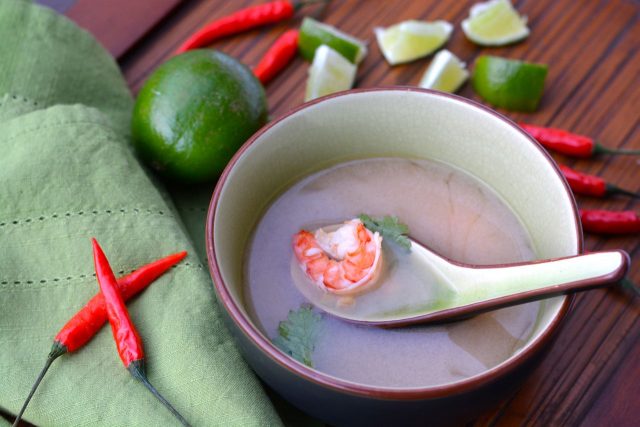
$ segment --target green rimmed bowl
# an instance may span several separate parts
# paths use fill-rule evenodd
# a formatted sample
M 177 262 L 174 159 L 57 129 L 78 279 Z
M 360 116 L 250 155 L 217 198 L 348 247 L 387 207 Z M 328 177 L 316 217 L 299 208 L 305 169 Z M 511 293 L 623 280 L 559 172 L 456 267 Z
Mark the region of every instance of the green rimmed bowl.
M 532 334 L 525 344 L 497 366 L 466 379 L 436 386 L 414 387 L 375 387 L 346 381 L 307 367 L 280 352 L 254 324 L 248 314 L 243 297 L 243 266 L 245 250 L 254 226 L 268 205 L 286 188 L 303 177 L 334 164 L 356 158 L 383 157 L 427 158 L 448 163 L 464 170 L 493 188 L 518 216 L 530 235 L 537 257 L 554 258 L 578 254 L 582 248 L 582 236 L 575 203 L 567 184 L 553 161 L 539 145 L 511 121 L 481 105 L 457 96 L 414 88 L 392 88 L 347 91 L 307 103 L 270 123 L 253 136 L 232 159 L 219 181 L 213 196 L 208 214 L 206 235 L 209 264 L 218 297 L 228 316 L 227 320 L 247 361 L 267 383 L 288 400 L 305 411 L 334 425 L 417 425 L 462 422 L 509 390 L 530 368 L 559 327 L 568 310 L 571 297 L 558 297 L 544 301 Z

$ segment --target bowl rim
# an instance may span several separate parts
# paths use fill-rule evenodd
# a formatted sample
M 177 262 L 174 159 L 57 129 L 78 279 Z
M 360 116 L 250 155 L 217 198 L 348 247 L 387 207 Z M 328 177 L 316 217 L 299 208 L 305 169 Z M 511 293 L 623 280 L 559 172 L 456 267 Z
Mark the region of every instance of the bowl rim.
M 223 279 L 217 260 L 213 233 L 218 202 L 223 188 L 231 171 L 247 149 L 272 127 L 300 111 L 330 99 L 357 94 L 373 92 L 417 92 L 454 100 L 489 113 L 518 131 L 538 149 L 551 165 L 563 184 L 565 191 L 571 202 L 577 234 L 577 253 L 583 253 L 583 234 L 575 198 L 558 166 L 549 153 L 532 137 L 510 119 L 478 102 L 449 93 L 409 86 L 395 86 L 393 87 L 361 88 L 344 91 L 325 96 L 302 104 L 290 110 L 263 126 L 244 143 L 231 159 L 218 180 L 212 196 L 207 215 L 205 233 L 207 258 L 214 288 L 222 305 L 238 328 L 266 357 L 294 375 L 328 389 L 361 397 L 394 400 L 416 400 L 441 398 L 475 390 L 512 372 L 539 353 L 552 340 L 569 311 L 574 299 L 573 295 L 566 295 L 558 312 L 544 331 L 528 345 L 526 349 L 498 365 L 479 374 L 453 383 L 434 386 L 418 387 L 389 387 L 365 385 L 346 380 L 312 369 L 283 353 L 266 338 L 241 311 L 234 301 Z

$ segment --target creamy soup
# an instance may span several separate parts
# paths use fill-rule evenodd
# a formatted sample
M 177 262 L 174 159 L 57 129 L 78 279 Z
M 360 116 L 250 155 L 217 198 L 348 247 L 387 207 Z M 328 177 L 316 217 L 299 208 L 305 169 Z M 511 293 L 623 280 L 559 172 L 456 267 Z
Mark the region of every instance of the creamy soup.
M 384 158 L 352 161 L 340 164 L 307 177 L 286 190 L 267 210 L 258 223 L 249 246 L 245 263 L 245 298 L 253 320 L 269 338 L 276 337 L 279 322 L 287 318 L 288 312 L 308 302 L 302 285 L 312 292 L 319 292 L 292 261 L 292 236 L 302 229 L 313 230 L 321 226 L 340 223 L 364 213 L 373 216 L 395 215 L 408 225 L 411 236 L 445 257 L 462 262 L 481 265 L 532 260 L 534 255 L 529 236 L 514 214 L 490 188 L 467 174 L 444 164 L 432 161 Z M 530 336 L 540 308 L 538 301 L 480 315 L 464 321 L 434 326 L 422 326 L 390 330 L 355 325 L 324 314 L 313 357 L 314 369 L 346 380 L 374 386 L 399 387 L 424 387 L 462 380 L 498 365 L 519 350 Z M 389 274 L 389 265 L 401 265 L 402 251 L 392 248 L 390 242 L 383 242 L 387 268 L 381 275 L 376 291 L 355 297 L 353 304 L 366 310 L 368 299 L 384 297 L 385 278 L 398 285 L 411 281 L 420 281 L 422 276 L 409 268 L 393 268 L 395 276 Z M 423 287 L 427 299 L 438 293 Z M 416 299 L 408 296 L 407 304 Z

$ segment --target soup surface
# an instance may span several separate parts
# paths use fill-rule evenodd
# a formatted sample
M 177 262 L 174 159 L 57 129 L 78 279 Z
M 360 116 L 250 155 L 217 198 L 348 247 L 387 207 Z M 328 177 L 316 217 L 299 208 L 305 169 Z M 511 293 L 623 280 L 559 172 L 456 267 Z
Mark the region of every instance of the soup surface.
M 439 162 L 393 158 L 380 158 L 354 161 L 340 164 L 309 176 L 292 186 L 276 199 L 257 224 L 245 261 L 245 295 L 252 318 L 268 337 L 276 337 L 279 322 L 286 319 L 289 311 L 298 309 L 308 301 L 298 288 L 302 276 L 296 273 L 291 244 L 292 236 L 301 229 L 314 230 L 321 226 L 340 223 L 364 213 L 373 216 L 395 215 L 408 225 L 411 235 L 445 257 L 472 264 L 493 264 L 532 260 L 534 255 L 528 235 L 514 214 L 487 186 L 463 172 Z M 423 326 L 390 330 L 354 325 L 324 314 L 313 357 L 314 368 L 339 378 L 368 385 L 392 387 L 423 387 L 458 381 L 480 373 L 501 363 L 520 349 L 531 335 L 540 307 L 539 301 L 479 315 L 464 321 L 435 326 Z M 398 277 L 411 277 L 410 271 Z M 420 280 L 419 275 L 413 274 L 414 280 Z

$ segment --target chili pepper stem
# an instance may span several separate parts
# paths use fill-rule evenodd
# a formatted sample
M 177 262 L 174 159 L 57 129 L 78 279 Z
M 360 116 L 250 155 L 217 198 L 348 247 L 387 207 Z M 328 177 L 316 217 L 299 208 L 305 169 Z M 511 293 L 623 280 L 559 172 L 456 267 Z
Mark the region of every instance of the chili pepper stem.
M 30 391 L 30 392 L 12 425 L 12 427 L 16 427 L 20 421 L 27 407 L 37 388 L 54 360 L 66 353 L 67 353 L 67 347 L 55 341 L 48 356 L 45 364 L 38 376 Z
M 332 0 L 300 0 L 298 1 L 293 1 L 292 4 L 294 8 L 294 10 L 298 11 L 300 9 L 306 6 L 311 5 L 317 3 L 323 3 L 327 4 Z
M 640 150 L 636 150 L 616 149 L 609 148 L 599 143 L 595 143 L 593 150 L 594 154 L 601 154 L 624 155 L 640 155 Z
M 619 283 L 624 287 L 629 288 L 638 296 L 640 296 L 640 288 L 635 285 L 632 281 L 626 278 L 625 278 Z
M 628 196 L 636 199 L 640 199 L 640 194 L 627 190 L 621 188 L 611 184 L 607 184 L 606 186 L 606 190 L 607 194 L 616 194 Z
M 144 360 L 137 360 L 132 362 L 131 362 L 127 368 L 133 377 L 137 379 L 144 384 L 147 389 L 180 421 L 180 423 L 184 426 L 190 427 L 190 424 L 186 420 L 153 386 L 147 379 L 144 367 Z

